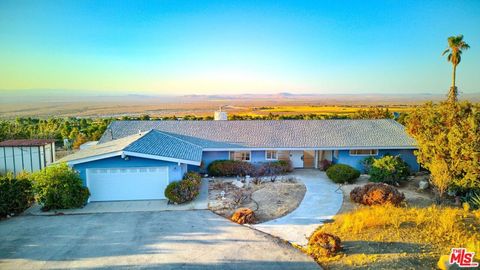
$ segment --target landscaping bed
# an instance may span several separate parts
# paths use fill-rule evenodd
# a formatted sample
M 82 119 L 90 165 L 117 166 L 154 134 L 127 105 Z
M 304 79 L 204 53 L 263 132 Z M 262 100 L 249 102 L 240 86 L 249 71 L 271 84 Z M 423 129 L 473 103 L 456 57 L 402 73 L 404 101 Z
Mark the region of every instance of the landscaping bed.
M 214 212 L 226 218 L 230 218 L 236 209 L 244 207 L 252 209 L 255 213 L 256 223 L 261 223 L 281 217 L 291 212 L 298 207 L 304 196 L 306 191 L 305 185 L 301 181 L 289 176 L 280 176 L 273 182 L 269 180 L 264 180 L 259 183 L 250 182 L 250 184 L 243 183 L 235 178 L 215 178 L 209 180 L 209 208 Z
M 434 194 L 430 189 L 422 190 L 419 189 L 419 182 L 428 178 L 428 175 L 418 174 L 419 175 L 409 177 L 411 178 L 396 189 L 405 194 L 405 200 L 408 205 L 418 207 L 428 207 L 434 203 Z M 341 189 L 343 192 L 344 198 L 342 206 L 339 213 L 347 212 L 361 206 L 350 201 L 350 192 L 355 188 L 369 183 L 369 176 L 364 174 L 358 178 L 354 184 L 342 185 Z

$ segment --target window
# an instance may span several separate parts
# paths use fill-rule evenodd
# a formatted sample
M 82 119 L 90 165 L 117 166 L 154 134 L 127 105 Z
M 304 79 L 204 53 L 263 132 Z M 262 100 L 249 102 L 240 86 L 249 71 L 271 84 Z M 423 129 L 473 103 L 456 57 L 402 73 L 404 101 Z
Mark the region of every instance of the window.
M 350 156 L 374 156 L 378 155 L 378 149 L 359 149 L 355 150 L 350 150 Z
M 250 161 L 251 159 L 251 155 L 250 151 L 236 151 L 234 152 L 230 152 L 230 158 L 234 160 L 241 161 Z
M 273 150 L 267 150 L 266 153 L 266 160 L 277 160 L 277 151 Z

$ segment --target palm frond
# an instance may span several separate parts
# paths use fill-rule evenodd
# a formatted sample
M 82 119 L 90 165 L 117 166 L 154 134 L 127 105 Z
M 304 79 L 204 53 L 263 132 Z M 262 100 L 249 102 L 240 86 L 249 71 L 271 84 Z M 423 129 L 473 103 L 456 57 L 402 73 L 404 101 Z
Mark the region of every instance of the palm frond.
M 442 54 L 442 56 L 449 52 L 450 52 L 450 50 L 448 47 Z

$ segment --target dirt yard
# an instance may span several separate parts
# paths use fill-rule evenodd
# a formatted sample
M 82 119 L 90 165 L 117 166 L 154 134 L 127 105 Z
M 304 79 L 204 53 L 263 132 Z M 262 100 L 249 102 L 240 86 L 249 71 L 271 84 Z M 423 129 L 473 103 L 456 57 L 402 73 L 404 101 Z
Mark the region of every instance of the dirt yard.
M 256 223 L 261 223 L 281 217 L 289 213 L 298 207 L 304 196 L 306 191 L 305 185 L 300 181 L 288 176 L 278 178 L 274 183 L 269 180 L 265 180 L 260 183 L 243 183 L 234 178 L 220 178 L 210 179 L 209 188 L 209 208 L 214 212 L 226 218 L 230 218 L 234 211 L 239 208 L 244 207 L 252 209 L 255 213 Z

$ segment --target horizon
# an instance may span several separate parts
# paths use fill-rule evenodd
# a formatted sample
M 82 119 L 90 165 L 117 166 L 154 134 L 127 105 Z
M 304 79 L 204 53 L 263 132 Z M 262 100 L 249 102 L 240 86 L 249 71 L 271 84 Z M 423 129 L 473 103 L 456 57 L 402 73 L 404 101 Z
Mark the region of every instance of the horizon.
M 5 60 L 0 63 L 0 92 L 18 91 L 19 96 L 23 91 L 65 91 L 67 95 L 188 95 L 215 95 L 276 94 L 284 92 L 300 95 L 366 95 L 370 94 L 393 95 L 425 94 L 438 95 L 445 94 L 450 86 L 451 64 L 440 54 L 447 46 L 447 36 L 463 34 L 472 48 L 464 53 L 457 72 L 459 90 L 465 94 L 480 93 L 480 82 L 476 77 L 477 68 L 475 64 L 480 62 L 479 40 L 480 30 L 474 25 L 480 25 L 480 2 L 456 1 L 419 2 L 415 1 L 389 2 L 380 1 L 318 2 L 301 1 L 276 3 L 272 1 L 235 3 L 219 1 L 198 2 L 190 1 L 179 2 L 141 3 L 134 1 L 117 2 L 112 6 L 93 1 L 71 2 L 45 1 L 41 4 L 34 2 L 1 1 L 0 6 L 0 57 Z M 447 19 L 453 12 L 459 19 L 453 24 Z

